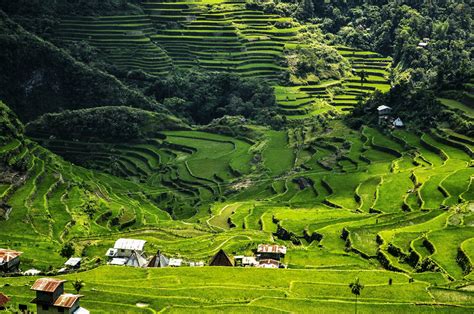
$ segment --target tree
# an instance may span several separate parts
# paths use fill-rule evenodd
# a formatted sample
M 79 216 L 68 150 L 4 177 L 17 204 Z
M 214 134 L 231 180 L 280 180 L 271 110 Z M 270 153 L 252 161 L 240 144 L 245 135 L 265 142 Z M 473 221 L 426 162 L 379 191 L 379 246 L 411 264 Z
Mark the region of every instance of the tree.
M 79 293 L 81 289 L 85 286 L 84 282 L 81 280 L 76 279 L 72 284 L 73 287 L 77 294 L 78 293 Z
M 357 314 L 357 305 L 358 297 L 363 289 L 364 287 L 364 285 L 360 283 L 359 278 L 356 278 L 355 281 L 349 284 L 349 288 L 351 289 L 351 293 L 355 295 L 356 299 L 355 300 L 355 313 Z
M 362 70 L 362 71 L 358 73 L 360 77 L 361 85 L 362 87 L 365 81 L 366 83 L 367 81 L 367 79 L 368 75 L 366 71 L 364 70 Z
M 75 249 L 72 243 L 69 242 L 65 244 L 64 245 L 61 250 L 60 254 L 62 257 L 69 258 L 75 253 Z

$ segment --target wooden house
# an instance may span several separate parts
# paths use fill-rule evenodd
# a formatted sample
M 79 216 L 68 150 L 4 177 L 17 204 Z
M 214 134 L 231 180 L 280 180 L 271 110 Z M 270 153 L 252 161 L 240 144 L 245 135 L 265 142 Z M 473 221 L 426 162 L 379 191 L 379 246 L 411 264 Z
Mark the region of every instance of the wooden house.
M 211 266 L 233 266 L 233 263 L 228 255 L 222 249 L 218 251 L 211 260 L 209 264 Z
M 64 293 L 64 286 L 65 280 L 61 280 L 50 278 L 41 278 L 36 281 L 30 289 L 36 291 L 36 298 L 31 302 L 37 305 L 37 314 L 56 313 L 81 314 L 87 314 L 90 312 L 81 307 L 79 301 L 82 295 L 77 295 Z
M 20 257 L 22 253 L 17 251 L 6 249 L 0 249 L 0 272 L 8 273 L 15 272 L 19 271 L 20 261 Z
M 287 249 L 285 246 L 266 244 L 259 244 L 257 250 L 257 261 L 269 259 L 279 261 L 286 255 Z

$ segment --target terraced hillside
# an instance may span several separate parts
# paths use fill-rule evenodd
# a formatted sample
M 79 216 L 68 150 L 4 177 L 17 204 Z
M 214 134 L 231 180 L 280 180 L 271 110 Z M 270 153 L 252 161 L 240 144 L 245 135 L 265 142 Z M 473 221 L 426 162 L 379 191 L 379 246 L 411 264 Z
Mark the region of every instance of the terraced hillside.
M 167 53 L 158 45 L 153 42 L 150 38 L 155 32 L 155 28 L 148 16 L 138 15 L 130 16 L 74 17 L 64 17 L 57 32 L 56 30 L 57 39 L 66 43 L 70 42 L 85 41 L 93 46 L 101 49 L 113 64 L 125 70 L 133 70 L 138 69 L 157 76 L 166 74 L 172 68 L 172 61 Z
M 391 64 L 391 58 L 385 58 L 379 54 L 345 47 L 337 47 L 339 53 L 350 61 L 353 75 L 346 77 L 341 80 L 335 80 L 301 86 L 275 86 L 277 100 L 282 112 L 292 119 L 302 119 L 310 117 L 314 115 L 319 115 L 330 111 L 343 114 L 349 112 L 363 99 L 367 97 L 376 90 L 383 92 L 389 91 L 390 87 L 389 77 Z
M 142 15 L 94 16 L 63 16 L 55 34 L 56 44 L 84 41 L 101 50 L 120 70 L 141 70 L 158 78 L 177 68 L 229 72 L 270 81 L 274 87 L 280 112 L 286 116 L 278 127 L 254 125 L 251 119 L 236 117 L 218 119 L 206 126 L 188 126 L 173 116 L 163 120 L 151 111 L 162 107 L 148 105 L 147 118 L 138 122 L 113 114 L 117 107 L 104 107 L 100 117 L 96 109 L 68 111 L 55 115 L 68 117 L 61 126 L 44 122 L 49 115 L 29 123 L 26 129 L 9 108 L 0 101 L 0 247 L 21 251 L 21 271 L 33 268 L 42 271 L 42 275 L 84 281 L 82 305 L 94 313 L 219 312 L 280 313 L 351 312 L 355 301 L 348 284 L 359 278 L 364 286 L 356 304 L 361 312 L 470 313 L 474 308 L 474 141 L 472 137 L 472 82 L 440 99 L 444 107 L 439 114 L 448 117 L 441 124 L 412 129 L 414 122 L 404 118 L 408 128 L 377 126 L 368 120 L 356 130 L 338 116 L 347 114 L 373 91 L 389 91 L 392 60 L 376 53 L 340 46 L 335 54 L 351 64 L 352 72 L 336 80 L 306 80 L 307 84 L 289 84 L 287 53 L 307 44 L 299 41 L 304 25 L 287 18 L 247 8 L 245 0 L 141 1 Z M 183 258 L 183 268 L 134 268 L 107 265 L 105 254 L 119 237 L 146 240 L 145 255 L 149 257 L 159 251 L 169 258 Z M 207 267 L 211 258 L 222 249 L 230 256 L 254 256 L 260 243 L 285 245 L 288 250 L 282 260 L 285 270 L 236 267 Z M 30 286 L 37 277 L 0 277 L 0 292 L 11 296 L 14 307 L 32 301 Z M 69 245 L 83 260 L 79 270 L 67 275 L 62 272 Z M 137 101 L 149 99 L 136 88 Z M 204 262 L 205 267 L 191 267 L 191 262 Z
M 473 191 L 472 145 L 453 137 L 453 130 L 434 128 L 431 132 L 417 135 L 406 130 L 384 131 L 364 126 L 360 132 L 348 129 L 339 121 L 333 121 L 328 127 L 331 131 L 325 133 L 311 125 L 294 128 L 287 131 L 265 131 L 263 139 L 252 142 L 233 139 L 229 137 L 194 131 L 163 132 L 161 137 L 127 145 L 40 140 L 43 145 L 73 161 L 126 178 L 129 186 L 147 186 L 140 194 L 177 218 L 186 218 L 200 232 L 196 235 L 206 247 L 214 232 L 234 254 L 248 253 L 257 238 L 287 242 L 291 247 L 285 261 L 292 267 L 338 268 L 345 264 L 355 268 L 372 268 L 381 267 L 414 275 L 435 272 L 448 280 L 461 280 L 471 273 L 471 259 L 459 259 L 459 254 L 470 255 L 462 250 L 472 237 Z M 162 235 L 141 234 L 149 225 L 148 220 L 139 220 L 114 230 L 132 227 L 134 236 L 144 238 L 165 250 L 192 258 L 207 258 L 213 250 L 198 254 L 196 245 L 187 250 L 187 240 L 179 241 L 179 246 L 157 239 Z M 92 257 L 108 247 L 108 240 L 101 240 L 85 252 Z M 80 247 L 98 239 L 91 230 L 90 236 L 79 240 Z M 197 240 L 192 235 L 189 244 Z M 452 238 L 448 246 L 445 237 Z M 111 184 L 109 193 L 116 189 Z M 124 215 L 118 208 L 118 215 Z
M 208 71 L 216 71 L 236 73 L 245 77 L 260 78 L 274 82 L 280 112 L 294 119 L 301 119 L 329 112 L 344 113 L 349 111 L 364 97 L 376 90 L 387 91 L 389 87 L 388 77 L 391 60 L 375 53 L 338 46 L 339 53 L 350 61 L 353 67 L 353 75 L 342 79 L 324 82 L 313 82 L 303 86 L 281 85 L 288 69 L 285 58 L 288 52 L 299 47 L 307 47 L 307 43 L 301 42 L 298 35 L 303 26 L 294 20 L 246 8 L 246 1 L 205 0 L 180 2 L 148 1 L 142 3 L 145 15 L 97 17 L 64 17 L 56 33 L 59 42 L 85 41 L 102 50 L 113 64 L 125 70 L 140 69 L 153 75 L 165 75 L 172 67 L 188 69 L 193 68 Z M 360 76 L 363 71 L 364 76 L 362 81 Z

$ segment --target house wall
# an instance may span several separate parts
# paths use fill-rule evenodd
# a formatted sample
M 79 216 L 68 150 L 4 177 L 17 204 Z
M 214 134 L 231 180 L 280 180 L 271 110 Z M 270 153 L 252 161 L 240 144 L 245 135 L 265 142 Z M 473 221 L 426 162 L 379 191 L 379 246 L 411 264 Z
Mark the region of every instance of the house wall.
M 36 292 L 36 299 L 42 303 L 50 304 L 54 304 L 55 300 L 62 294 L 64 293 L 64 287 L 62 283 L 54 293 L 50 293 L 39 291 Z
M 64 309 L 64 312 L 61 312 L 58 307 L 51 306 L 47 306 L 47 309 L 41 305 L 37 305 L 37 314 L 50 314 L 55 313 L 53 314 L 64 313 L 72 313 L 67 310 L 69 309 Z
M 114 257 L 130 257 L 133 251 L 134 250 L 130 250 L 118 249 L 117 255 Z M 137 253 L 141 255 L 142 253 L 142 251 L 136 251 Z

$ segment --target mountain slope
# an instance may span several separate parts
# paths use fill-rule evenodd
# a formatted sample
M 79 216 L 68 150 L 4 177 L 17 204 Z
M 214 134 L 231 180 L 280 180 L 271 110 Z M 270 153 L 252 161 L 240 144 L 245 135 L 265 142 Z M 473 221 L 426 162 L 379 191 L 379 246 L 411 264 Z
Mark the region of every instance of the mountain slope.
M 0 12 L 0 62 L 0 87 L 0 99 L 5 100 L 24 122 L 46 113 L 60 111 L 64 109 L 75 109 L 107 106 L 126 105 L 159 112 L 168 112 L 155 101 L 128 87 L 111 75 L 76 61 L 64 51 L 30 33 L 8 18 L 5 14 Z

